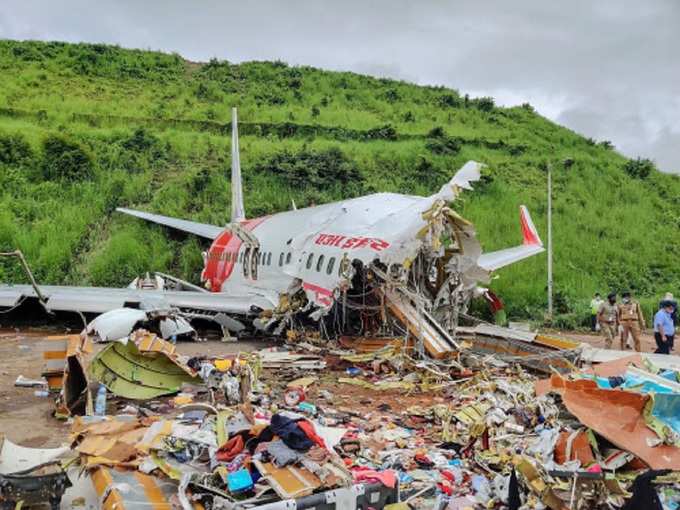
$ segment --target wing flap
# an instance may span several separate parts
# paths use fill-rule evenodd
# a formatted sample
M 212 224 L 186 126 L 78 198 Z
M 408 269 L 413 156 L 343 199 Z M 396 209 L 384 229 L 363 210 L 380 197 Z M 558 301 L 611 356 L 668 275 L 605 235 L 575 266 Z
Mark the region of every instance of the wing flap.
M 203 237 L 211 240 L 217 238 L 224 228 L 212 225 L 185 220 L 124 208 L 117 208 L 116 211 L 129 215 L 151 222 Z

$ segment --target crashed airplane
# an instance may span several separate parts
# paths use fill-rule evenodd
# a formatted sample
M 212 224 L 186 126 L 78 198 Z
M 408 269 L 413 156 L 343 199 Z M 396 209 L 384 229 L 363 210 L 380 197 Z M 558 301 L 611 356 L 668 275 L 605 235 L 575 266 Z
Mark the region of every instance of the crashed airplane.
M 492 271 L 545 251 L 526 207 L 519 207 L 523 242 L 520 246 L 483 254 L 472 225 L 450 207 L 463 190 L 472 190 L 471 184 L 480 178 L 481 164 L 469 161 L 436 193 L 428 197 L 381 193 L 247 220 L 243 203 L 236 110 L 232 112 L 232 195 L 231 222 L 224 227 L 199 223 L 119 207 L 117 211 L 212 241 L 204 255 L 203 288 L 186 283 L 181 290 L 166 287 L 159 278 L 153 285 L 144 285 L 145 279 L 127 288 L 10 285 L 0 287 L 0 307 L 11 309 L 27 299 L 39 299 L 48 310 L 99 314 L 123 307 L 151 310 L 164 307 L 178 309 L 188 318 L 212 319 L 236 336 L 258 332 L 277 335 L 290 328 L 314 325 L 327 335 L 406 335 L 410 333 L 432 357 L 442 357 L 456 349 L 455 332 L 460 312 L 465 312 L 471 299 L 483 291 L 477 284 L 488 282 Z

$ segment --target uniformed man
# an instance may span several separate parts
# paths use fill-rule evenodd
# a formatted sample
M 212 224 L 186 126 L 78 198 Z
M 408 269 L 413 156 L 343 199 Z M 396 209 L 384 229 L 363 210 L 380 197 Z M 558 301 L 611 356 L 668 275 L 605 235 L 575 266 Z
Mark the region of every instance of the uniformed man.
M 616 293 L 612 292 L 607 296 L 607 300 L 600 305 L 598 312 L 598 322 L 601 326 L 601 330 L 605 340 L 605 346 L 608 350 L 611 348 L 613 340 L 617 336 L 619 320 L 618 312 L 618 308 L 616 304 Z
M 674 309 L 673 302 L 664 300 L 660 304 L 660 308 L 654 316 L 654 334 L 657 347 L 654 353 L 661 354 L 669 354 L 670 344 L 675 331 L 673 322 L 671 315 Z
M 622 295 L 622 302 L 618 307 L 619 321 L 622 327 L 621 337 L 620 335 L 621 350 L 625 350 L 629 334 L 633 336 L 634 346 L 636 353 L 641 351 L 640 337 L 641 331 L 645 329 L 645 319 L 640 304 L 631 298 L 631 292 L 624 292 Z
M 600 306 L 604 302 L 601 298 L 600 293 L 596 293 L 590 303 L 591 313 L 591 329 L 594 333 L 599 330 L 597 318 Z

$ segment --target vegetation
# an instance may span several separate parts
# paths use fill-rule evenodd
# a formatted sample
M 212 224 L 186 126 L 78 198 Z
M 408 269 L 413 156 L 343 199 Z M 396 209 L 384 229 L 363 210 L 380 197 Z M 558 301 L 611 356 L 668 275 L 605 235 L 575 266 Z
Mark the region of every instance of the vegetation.
M 527 204 L 541 233 L 546 233 L 546 165 L 552 165 L 554 185 L 554 265 L 558 324 L 572 326 L 587 319 L 587 302 L 595 291 L 631 289 L 641 297 L 649 313 L 663 291 L 680 293 L 677 263 L 680 257 L 680 183 L 678 177 L 658 172 L 649 160 L 628 160 L 616 152 L 610 142 L 589 140 L 540 116 L 527 104 L 512 108 L 496 107 L 492 98 L 471 98 L 454 90 L 270 62 L 231 63 L 220 60 L 198 65 L 173 55 L 101 45 L 0 41 L 0 250 L 23 249 L 40 283 L 124 285 L 143 271 L 156 269 L 196 280 L 201 269 L 200 242 L 112 212 L 121 205 L 220 225 L 227 221 L 229 212 L 230 108 L 238 105 L 241 122 L 241 153 L 247 214 L 254 216 L 288 209 L 293 198 L 299 207 L 381 190 L 426 195 L 440 188 L 465 161 L 472 159 L 487 163 L 483 180 L 456 205 L 475 224 L 485 250 L 495 250 L 519 243 L 518 205 Z M 506 302 L 510 317 L 541 319 L 546 305 L 546 256 L 539 256 L 500 271 L 492 286 Z M 0 260 L 0 281 L 26 281 L 15 262 Z

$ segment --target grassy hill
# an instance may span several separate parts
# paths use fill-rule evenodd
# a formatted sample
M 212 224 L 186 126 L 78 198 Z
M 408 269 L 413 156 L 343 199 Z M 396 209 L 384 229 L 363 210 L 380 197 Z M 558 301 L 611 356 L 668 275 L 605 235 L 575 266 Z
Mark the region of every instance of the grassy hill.
M 458 207 L 475 223 L 484 248 L 491 251 L 519 242 L 518 204 L 527 204 L 545 241 L 546 226 L 546 164 L 552 164 L 554 180 L 555 285 L 561 322 L 571 323 L 584 317 L 586 304 L 594 290 L 634 289 L 650 309 L 661 292 L 680 292 L 680 178 L 658 172 L 649 161 L 626 160 L 607 142 L 595 142 L 539 116 L 528 104 L 512 108 L 497 108 L 491 98 L 471 98 L 454 90 L 270 62 L 229 63 L 221 60 L 200 64 L 184 61 L 180 56 L 101 45 L 0 41 L 0 250 L 22 248 L 41 283 L 123 285 L 145 270 L 162 270 L 196 281 L 201 267 L 201 243 L 111 212 L 118 205 L 223 225 L 229 215 L 230 107 L 239 106 L 242 160 L 247 215 L 253 216 L 288 209 L 293 198 L 299 207 L 377 191 L 429 194 L 440 187 L 467 160 L 474 159 L 488 164 L 483 182 Z M 501 271 L 493 286 L 505 300 L 511 316 L 541 318 L 545 305 L 546 256 L 540 256 Z M 0 281 L 25 281 L 16 263 L 1 261 Z

